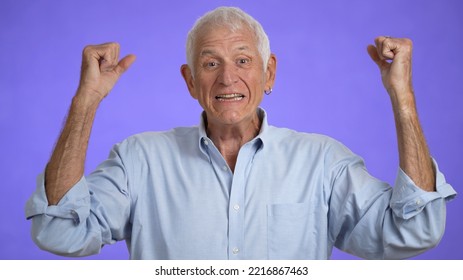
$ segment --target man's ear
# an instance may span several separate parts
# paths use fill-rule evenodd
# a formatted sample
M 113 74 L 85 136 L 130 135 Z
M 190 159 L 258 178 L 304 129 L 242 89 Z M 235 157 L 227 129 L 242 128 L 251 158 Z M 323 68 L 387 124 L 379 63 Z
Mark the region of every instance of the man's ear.
M 185 81 L 191 96 L 195 99 L 197 99 L 197 98 L 194 86 L 194 79 L 192 75 L 192 72 L 190 68 L 187 64 L 183 64 L 180 69 L 182 75 Z
M 267 65 L 266 74 L 265 72 L 266 78 L 265 89 L 268 90 L 272 88 L 274 84 L 276 76 L 276 72 L 277 60 L 275 54 L 272 53 L 268 61 Z

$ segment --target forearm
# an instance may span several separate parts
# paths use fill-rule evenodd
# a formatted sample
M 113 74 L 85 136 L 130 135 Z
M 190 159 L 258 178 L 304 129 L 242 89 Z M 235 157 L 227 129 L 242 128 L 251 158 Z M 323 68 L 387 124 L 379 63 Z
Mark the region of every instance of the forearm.
M 45 170 L 45 185 L 47 197 L 49 205 L 56 205 L 72 186 L 77 183 L 84 173 L 84 167 L 87 149 L 90 135 L 96 111 L 98 104 L 94 102 L 89 102 L 83 95 L 78 93 L 73 99 L 65 125 L 58 140 L 55 148 Z
M 411 178 L 416 185 L 426 191 L 435 191 L 435 173 L 430 154 L 419 120 L 415 104 L 413 92 L 399 95 L 400 96 L 407 96 L 401 100 L 393 97 L 398 95 L 394 93 L 390 94 L 392 102 L 396 127 L 399 153 L 399 160 L 401 169 Z

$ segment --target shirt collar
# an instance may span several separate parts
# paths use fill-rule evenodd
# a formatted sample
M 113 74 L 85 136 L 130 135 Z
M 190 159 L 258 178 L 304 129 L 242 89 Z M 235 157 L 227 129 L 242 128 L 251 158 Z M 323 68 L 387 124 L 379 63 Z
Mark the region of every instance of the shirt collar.
M 262 147 L 263 149 L 265 141 L 268 141 L 269 135 L 268 137 L 269 124 L 268 126 L 267 114 L 265 110 L 259 107 L 257 110 L 258 117 L 260 118 L 261 122 L 261 126 L 259 134 L 252 140 L 250 141 L 259 141 L 262 143 Z M 200 118 L 199 131 L 199 138 L 198 140 L 200 149 L 204 152 L 205 145 L 209 145 L 205 143 L 212 143 L 212 142 L 207 135 L 206 130 L 206 126 L 205 121 L 206 113 L 203 111 Z

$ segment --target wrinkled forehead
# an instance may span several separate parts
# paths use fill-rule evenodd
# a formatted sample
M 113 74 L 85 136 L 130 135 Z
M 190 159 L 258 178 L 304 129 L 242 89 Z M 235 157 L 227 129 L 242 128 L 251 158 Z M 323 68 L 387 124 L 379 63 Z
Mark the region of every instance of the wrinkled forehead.
M 208 49 L 215 46 L 219 47 L 238 48 L 242 49 L 245 48 L 251 51 L 257 51 L 257 42 L 256 37 L 253 31 L 243 25 L 241 28 L 231 28 L 227 26 L 208 26 L 202 28 L 200 33 L 199 33 L 194 46 L 196 56 L 201 55 L 204 49 Z

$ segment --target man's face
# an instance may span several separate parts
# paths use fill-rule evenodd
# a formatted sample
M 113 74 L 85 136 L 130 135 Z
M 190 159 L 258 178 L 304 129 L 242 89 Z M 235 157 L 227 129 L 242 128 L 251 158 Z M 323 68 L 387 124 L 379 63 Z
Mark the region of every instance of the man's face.
M 241 123 L 256 117 L 256 110 L 262 99 L 264 90 L 270 88 L 273 84 L 275 59 L 273 55 L 265 72 L 263 68 L 263 62 L 257 49 L 257 45 L 252 33 L 246 29 L 233 32 L 225 28 L 212 28 L 200 35 L 195 46 L 194 75 L 192 80 L 189 68 L 185 74 L 186 65 L 182 67 L 182 73 L 187 83 L 191 95 L 197 99 L 207 114 L 208 123 L 213 123 L 217 125 L 233 125 Z

